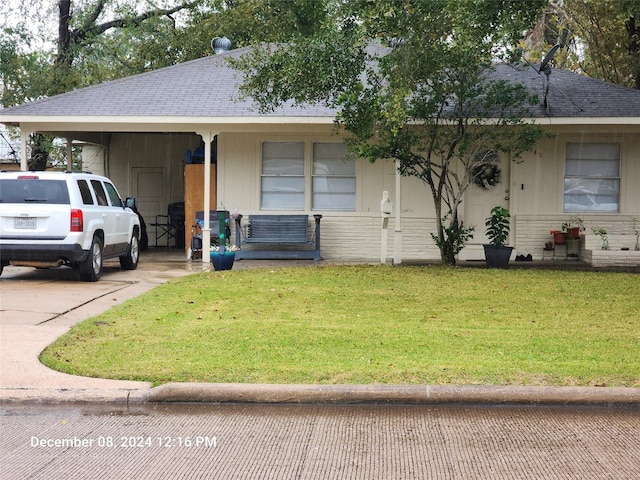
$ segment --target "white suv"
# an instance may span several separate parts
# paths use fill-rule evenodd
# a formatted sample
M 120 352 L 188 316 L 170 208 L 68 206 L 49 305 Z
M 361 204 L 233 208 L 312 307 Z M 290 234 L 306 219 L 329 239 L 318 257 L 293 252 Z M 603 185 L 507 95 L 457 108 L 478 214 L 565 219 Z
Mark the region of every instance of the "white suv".
M 97 281 L 102 273 L 104 259 L 118 257 L 122 268 L 132 270 L 137 268 L 139 253 L 140 223 L 138 215 L 128 206 L 134 203 L 134 199 L 128 199 L 125 205 L 113 184 L 108 178 L 88 173 L 57 172 L 0 172 L 0 273 L 8 264 L 44 268 L 66 265 L 79 269 L 80 276 L 87 281 Z

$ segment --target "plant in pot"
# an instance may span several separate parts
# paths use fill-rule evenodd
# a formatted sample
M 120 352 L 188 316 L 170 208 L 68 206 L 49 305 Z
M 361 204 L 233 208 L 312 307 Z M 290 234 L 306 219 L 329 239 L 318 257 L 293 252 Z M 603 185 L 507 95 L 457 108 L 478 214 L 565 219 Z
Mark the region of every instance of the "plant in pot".
M 225 244 L 225 239 L 221 238 L 218 244 L 212 242 L 210 253 L 210 259 L 216 271 L 223 270 L 228 270 L 232 269 L 235 258 L 235 252 L 237 251 L 237 247 L 227 242 Z
M 575 215 L 570 217 L 567 221 L 562 224 L 561 229 L 562 232 L 566 233 L 569 238 L 576 239 L 580 238 L 580 232 L 585 230 L 583 219 Z
M 496 206 L 491 210 L 491 215 L 485 220 L 486 234 L 491 243 L 484 245 L 486 265 L 490 268 L 508 268 L 509 262 L 513 247 L 506 246 L 510 229 L 510 214 L 507 208 Z
M 608 237 L 606 228 L 600 227 L 593 227 L 592 230 L 595 235 L 599 236 L 602 242 L 601 249 L 604 250 L 608 250 Z

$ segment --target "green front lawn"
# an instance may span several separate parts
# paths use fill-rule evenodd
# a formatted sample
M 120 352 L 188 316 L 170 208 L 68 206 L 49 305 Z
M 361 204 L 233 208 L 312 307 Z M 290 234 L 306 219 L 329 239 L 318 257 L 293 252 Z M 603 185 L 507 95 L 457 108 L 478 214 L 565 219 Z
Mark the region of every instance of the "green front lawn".
M 178 279 L 78 325 L 42 353 L 41 360 L 50 367 L 77 375 L 148 381 L 158 384 L 169 382 L 315 383 L 324 384 L 459 384 L 625 386 L 640 387 L 640 275 L 629 274 L 530 270 L 491 270 L 474 268 L 365 266 L 328 266 L 322 267 L 238 270 L 202 273 Z

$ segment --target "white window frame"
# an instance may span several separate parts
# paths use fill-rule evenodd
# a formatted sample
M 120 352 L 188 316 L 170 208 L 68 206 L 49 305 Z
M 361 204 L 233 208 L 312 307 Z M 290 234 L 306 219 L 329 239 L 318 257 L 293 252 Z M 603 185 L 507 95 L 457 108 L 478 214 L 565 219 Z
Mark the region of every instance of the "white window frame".
M 300 141 L 264 141 L 261 145 L 261 165 L 260 202 L 261 210 L 272 211 L 282 210 L 301 211 L 305 210 L 306 198 L 306 174 L 307 170 L 305 156 L 305 143 Z M 272 164 L 264 168 L 267 163 Z M 278 161 L 283 161 L 279 166 Z
M 328 142 L 314 142 L 312 146 L 313 153 L 311 173 L 312 191 L 312 211 L 335 211 L 354 212 L 356 207 L 357 184 L 356 163 L 354 158 L 350 156 L 344 143 Z M 326 151 L 320 150 L 326 147 Z
M 345 157 L 332 159 L 325 156 L 325 167 L 338 160 L 352 162 L 352 167 L 348 166 L 344 169 L 337 168 L 335 172 L 318 173 L 318 164 L 315 158 L 316 146 L 321 149 L 323 145 L 327 145 L 331 151 L 330 145 L 344 145 L 344 143 L 318 140 L 289 140 L 263 139 L 260 143 L 260 211 L 297 211 L 310 210 L 315 211 L 356 212 L 358 185 L 357 160 L 346 155 L 346 145 L 344 149 Z M 336 195 L 344 197 L 335 203 L 326 197 L 331 195 L 331 191 L 317 192 L 317 186 L 322 184 L 324 179 L 328 190 L 337 189 Z M 286 151 L 287 147 L 298 150 L 298 154 L 289 155 Z M 282 169 L 278 165 L 279 149 L 282 154 Z M 325 196 L 325 200 L 318 205 L 318 195 Z M 352 197 L 352 201 L 345 201 L 345 195 Z M 303 165 L 296 165 L 296 160 L 301 160 Z M 286 201 L 288 195 L 296 201 Z M 291 160 L 290 164 L 286 165 L 287 160 Z M 316 189 L 314 193 L 314 180 Z

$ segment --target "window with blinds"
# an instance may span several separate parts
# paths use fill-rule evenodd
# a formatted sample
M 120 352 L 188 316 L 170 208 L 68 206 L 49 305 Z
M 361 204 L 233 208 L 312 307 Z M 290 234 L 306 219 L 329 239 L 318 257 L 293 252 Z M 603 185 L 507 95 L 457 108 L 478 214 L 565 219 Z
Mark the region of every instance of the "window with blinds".
M 356 200 L 356 183 L 355 160 L 348 156 L 345 143 L 314 143 L 313 148 L 312 191 L 312 210 L 354 211 Z
M 304 210 L 305 202 L 305 173 L 304 142 L 263 142 L 262 147 L 261 198 L 261 209 L 266 210 Z
M 619 212 L 620 184 L 620 144 L 606 143 L 569 143 L 566 147 L 566 153 L 564 187 L 564 211 L 569 212 L 582 211 L 605 212 Z

